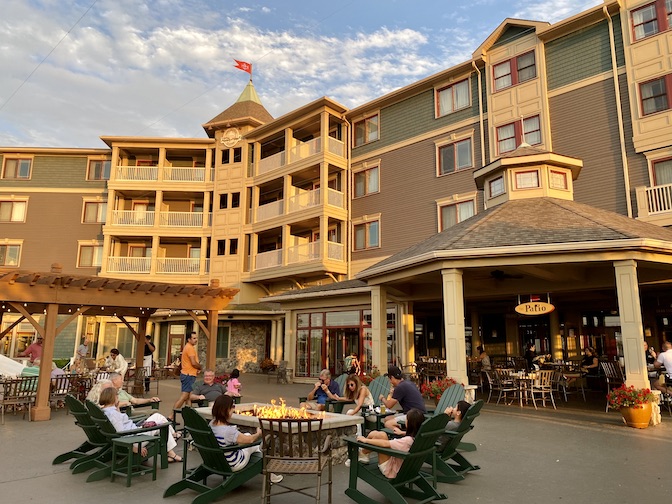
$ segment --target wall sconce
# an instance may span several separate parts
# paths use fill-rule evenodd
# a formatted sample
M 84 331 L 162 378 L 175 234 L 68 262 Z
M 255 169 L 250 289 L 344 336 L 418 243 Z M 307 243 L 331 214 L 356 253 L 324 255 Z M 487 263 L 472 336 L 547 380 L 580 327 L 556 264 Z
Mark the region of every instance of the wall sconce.
M 644 336 L 646 337 L 650 337 L 652 336 L 652 332 L 650 327 L 645 327 L 644 332 Z

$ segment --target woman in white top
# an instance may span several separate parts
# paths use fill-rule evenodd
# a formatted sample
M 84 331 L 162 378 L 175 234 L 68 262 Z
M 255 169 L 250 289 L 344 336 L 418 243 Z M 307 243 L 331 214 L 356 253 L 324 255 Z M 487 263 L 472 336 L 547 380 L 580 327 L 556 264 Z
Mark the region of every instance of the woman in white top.
M 344 395 L 338 399 L 340 400 L 355 401 L 355 408 L 348 410 L 346 414 L 349 415 L 354 415 L 359 413 L 362 408 L 366 409 L 374 404 L 374 400 L 370 391 L 361 381 L 359 377 L 355 374 L 350 374 L 346 381 Z

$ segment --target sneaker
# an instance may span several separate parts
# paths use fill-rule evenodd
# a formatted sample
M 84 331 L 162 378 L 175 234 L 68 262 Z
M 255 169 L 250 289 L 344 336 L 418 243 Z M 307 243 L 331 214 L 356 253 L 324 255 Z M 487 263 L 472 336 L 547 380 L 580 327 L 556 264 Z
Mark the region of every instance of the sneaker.
M 364 454 L 360 451 L 358 458 L 359 462 L 361 462 L 365 464 L 367 464 L 371 461 L 370 460 L 369 454 Z
M 279 475 L 272 473 L 271 473 L 270 477 L 270 481 L 273 483 L 280 483 L 283 479 L 284 478 L 283 475 Z
M 351 460 L 350 459 L 346 459 L 346 461 L 344 463 L 345 467 L 350 467 L 351 464 Z

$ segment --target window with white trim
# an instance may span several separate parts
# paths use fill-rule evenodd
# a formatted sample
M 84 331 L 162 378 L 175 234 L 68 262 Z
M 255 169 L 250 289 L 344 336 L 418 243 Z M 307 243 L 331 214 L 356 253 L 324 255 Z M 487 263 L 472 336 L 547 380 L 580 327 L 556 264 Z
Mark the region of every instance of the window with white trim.
M 376 166 L 354 173 L 354 197 L 360 197 L 379 192 L 379 167 Z
M 32 159 L 4 158 L 2 177 L 3 179 L 26 180 L 31 178 Z
M 102 265 L 103 249 L 103 244 L 80 244 L 79 247 L 77 267 L 83 268 L 86 267 L 99 267 Z
M 354 250 L 363 250 L 380 247 L 380 229 L 379 220 L 374 220 L 354 225 Z
M 353 127 L 354 131 L 354 147 L 356 147 L 379 139 L 379 116 L 376 114 L 354 123 Z
M 652 165 L 653 179 L 654 186 L 658 186 L 663 185 L 672 184 L 672 158 L 655 161 Z
M 516 188 L 518 189 L 539 188 L 539 172 L 536 170 L 531 170 L 529 171 L 520 171 L 515 173 Z
M 536 67 L 534 50 L 523 54 L 506 61 L 494 65 L 493 70 L 494 90 L 498 91 L 535 78 L 536 76 Z
M 667 30 L 672 26 L 672 0 L 656 0 L 656 1 L 643 6 L 631 11 L 631 18 L 633 39 L 637 41 Z
M 21 250 L 21 245 L 17 244 L 0 244 L 0 266 L 19 266 Z
M 436 91 L 436 117 L 440 117 L 470 106 L 469 78 L 464 80 L 437 90 Z
M 670 96 L 672 93 L 672 73 L 653 80 L 639 84 L 641 108 L 643 116 L 670 109 Z
M 27 201 L 16 201 L 12 200 L 10 201 L 0 201 L 0 222 L 25 222 L 27 206 Z
M 459 202 L 440 206 L 440 214 L 439 231 L 442 231 L 459 223 L 475 215 L 475 200 L 469 200 L 467 201 Z
M 527 118 L 522 120 L 522 127 L 520 120 L 515 122 L 500 126 L 496 128 L 498 151 L 501 154 L 515 150 L 523 141 L 530 145 L 536 145 L 541 144 L 540 118 L 539 115 Z
M 107 203 L 102 201 L 85 201 L 84 206 L 82 222 L 85 223 L 105 223 L 106 211 Z
M 93 181 L 94 180 L 109 180 L 110 176 L 111 160 L 89 160 L 89 163 L 87 173 L 87 180 Z
M 440 176 L 455 172 L 459 170 L 473 167 L 472 144 L 471 138 L 467 138 L 447 145 L 438 146 L 438 175 Z
M 549 185 L 551 189 L 556 189 L 567 190 L 568 188 L 567 173 L 553 170 L 550 170 L 549 179 Z
M 488 182 L 489 194 L 491 198 L 498 196 L 505 193 L 505 185 L 503 176 L 500 176 Z

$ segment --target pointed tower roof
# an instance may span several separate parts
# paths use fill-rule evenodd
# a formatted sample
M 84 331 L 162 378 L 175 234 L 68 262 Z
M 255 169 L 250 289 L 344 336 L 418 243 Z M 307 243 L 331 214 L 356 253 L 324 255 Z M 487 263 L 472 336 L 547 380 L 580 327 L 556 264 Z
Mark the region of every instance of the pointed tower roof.
M 209 137 L 214 137 L 214 131 L 223 127 L 248 125 L 255 127 L 262 125 L 273 120 L 273 116 L 264 108 L 250 78 L 250 80 L 235 103 L 209 121 L 202 125 Z

